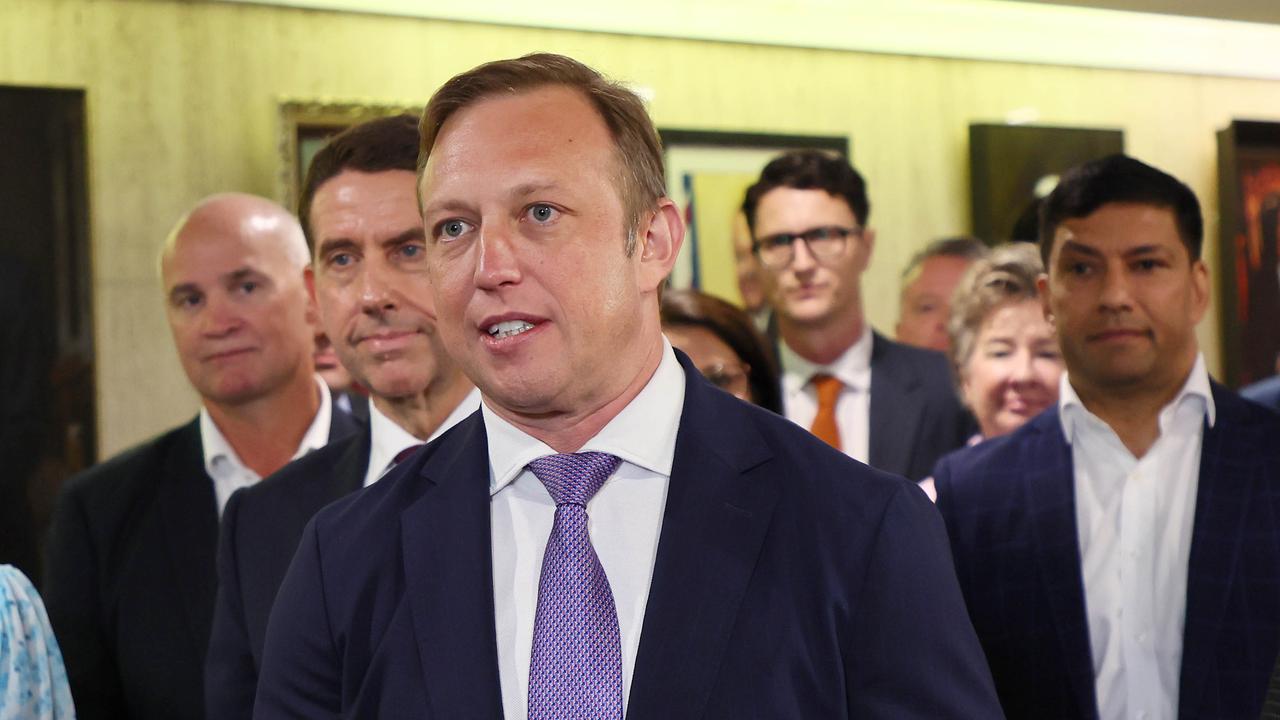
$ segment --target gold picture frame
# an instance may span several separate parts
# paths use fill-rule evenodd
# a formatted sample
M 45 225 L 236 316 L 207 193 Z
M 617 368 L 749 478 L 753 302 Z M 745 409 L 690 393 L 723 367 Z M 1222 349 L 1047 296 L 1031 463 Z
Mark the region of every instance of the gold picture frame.
M 422 104 L 406 103 L 376 103 L 355 101 L 308 100 L 285 99 L 279 102 L 280 133 L 279 141 L 280 169 L 278 180 L 278 194 L 283 205 L 296 211 L 299 191 L 306 171 L 315 152 L 333 135 L 355 124 L 382 117 L 406 113 L 419 116 L 423 108 Z

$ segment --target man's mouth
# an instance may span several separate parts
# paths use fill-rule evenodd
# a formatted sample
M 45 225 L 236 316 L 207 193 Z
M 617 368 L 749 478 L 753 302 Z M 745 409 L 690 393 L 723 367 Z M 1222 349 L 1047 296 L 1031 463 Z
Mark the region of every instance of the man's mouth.
M 495 323 L 487 328 L 488 335 L 496 339 L 502 339 L 515 336 L 532 329 L 534 325 L 528 322 L 521 320 L 514 320 Z

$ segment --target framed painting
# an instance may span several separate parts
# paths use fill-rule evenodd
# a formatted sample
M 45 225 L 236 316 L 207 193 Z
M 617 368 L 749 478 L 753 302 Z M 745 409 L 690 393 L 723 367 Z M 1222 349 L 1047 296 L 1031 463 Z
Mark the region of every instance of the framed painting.
M 1239 387 L 1278 374 L 1280 355 L 1280 123 L 1236 120 L 1218 134 L 1220 219 L 1219 270 L 1223 381 L 1232 387 Z
M 972 224 L 972 234 L 990 245 L 1009 240 L 1036 241 L 1038 201 L 1052 191 L 1060 174 L 1071 167 L 1106 155 L 1123 152 L 1124 138 L 1121 130 L 998 124 L 971 124 L 969 130 Z
M 287 100 L 279 104 L 280 130 L 279 153 L 280 157 L 279 194 L 282 204 L 296 210 L 299 190 L 312 158 L 331 136 L 355 124 L 376 118 L 405 113 L 417 116 L 421 114 L 422 106 L 411 104 L 375 104 L 355 102 L 309 101 Z
M 735 226 L 746 188 L 756 181 L 764 165 L 783 152 L 800 149 L 817 149 L 845 156 L 849 153 L 848 137 L 721 132 L 677 129 L 659 129 L 664 148 L 668 194 L 683 211 L 688 229 L 685 242 L 670 281 L 673 287 L 698 289 L 741 306 L 743 302 L 738 287 L 733 233 L 746 231 Z

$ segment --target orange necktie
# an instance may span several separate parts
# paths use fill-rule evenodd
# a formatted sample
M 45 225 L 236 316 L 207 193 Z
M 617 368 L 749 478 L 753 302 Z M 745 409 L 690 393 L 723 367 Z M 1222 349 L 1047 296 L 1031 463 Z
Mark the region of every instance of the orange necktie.
M 823 374 L 813 376 L 811 381 L 816 389 L 818 401 L 818 408 L 811 427 L 811 432 L 817 437 L 838 450 L 842 450 L 839 431 L 835 413 L 837 401 L 843 388 L 843 383 L 835 377 Z

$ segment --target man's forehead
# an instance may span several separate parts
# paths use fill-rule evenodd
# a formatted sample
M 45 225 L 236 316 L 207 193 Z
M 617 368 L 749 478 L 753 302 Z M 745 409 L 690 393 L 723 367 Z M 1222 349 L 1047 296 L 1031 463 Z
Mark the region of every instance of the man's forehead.
M 509 161 L 535 161 L 550 156 L 578 154 L 601 147 L 612 150 L 612 139 L 607 126 L 589 101 L 576 90 L 561 86 L 544 86 L 513 94 L 486 97 L 458 111 L 444 123 L 429 155 L 424 174 L 424 181 L 434 174 L 445 174 L 470 167 L 478 162 L 499 157 Z

